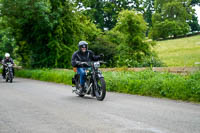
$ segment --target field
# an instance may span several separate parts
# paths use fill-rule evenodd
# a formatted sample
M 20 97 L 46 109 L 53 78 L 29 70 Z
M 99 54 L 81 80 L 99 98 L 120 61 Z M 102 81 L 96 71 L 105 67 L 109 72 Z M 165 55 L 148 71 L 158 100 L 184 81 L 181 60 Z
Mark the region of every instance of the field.
M 160 58 L 166 65 L 170 67 L 173 66 L 179 66 L 186 67 L 184 66 L 191 67 L 196 66 L 195 63 L 196 62 L 200 62 L 200 35 L 196 35 L 196 36 L 171 40 L 159 41 L 158 40 L 157 45 L 155 48 Z

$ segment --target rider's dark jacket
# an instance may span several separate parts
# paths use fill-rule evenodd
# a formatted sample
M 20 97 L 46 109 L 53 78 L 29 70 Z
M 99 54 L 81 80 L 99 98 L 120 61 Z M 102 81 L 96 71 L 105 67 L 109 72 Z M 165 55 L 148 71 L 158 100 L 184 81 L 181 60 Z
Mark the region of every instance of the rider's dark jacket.
M 94 61 L 96 61 L 100 59 L 100 56 L 95 56 L 93 52 L 90 50 L 85 51 L 87 52 L 83 52 L 79 50 L 75 52 L 74 53 L 72 56 L 72 58 L 71 63 L 73 67 L 84 67 L 84 65 L 77 65 L 79 64 L 75 61 L 85 62 Z
M 6 59 L 8 58 L 4 58 L 2 61 L 2 65 L 6 65 L 4 64 L 9 63 L 14 64 L 13 59 L 11 58 Z

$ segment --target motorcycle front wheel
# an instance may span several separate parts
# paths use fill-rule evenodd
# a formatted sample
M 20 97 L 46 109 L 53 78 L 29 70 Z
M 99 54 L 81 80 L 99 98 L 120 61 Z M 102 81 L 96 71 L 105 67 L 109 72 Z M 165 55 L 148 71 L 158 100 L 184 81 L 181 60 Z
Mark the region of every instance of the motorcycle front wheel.
M 13 75 L 14 74 L 10 73 L 10 77 L 9 80 L 10 78 L 10 83 L 14 82 L 13 81 Z
M 6 82 L 8 82 L 9 78 L 7 73 L 6 76 Z
M 101 101 L 104 100 L 104 99 L 106 95 L 106 84 L 104 78 L 99 78 L 101 79 L 97 79 L 97 88 L 95 88 L 95 95 L 97 99 L 97 100 Z

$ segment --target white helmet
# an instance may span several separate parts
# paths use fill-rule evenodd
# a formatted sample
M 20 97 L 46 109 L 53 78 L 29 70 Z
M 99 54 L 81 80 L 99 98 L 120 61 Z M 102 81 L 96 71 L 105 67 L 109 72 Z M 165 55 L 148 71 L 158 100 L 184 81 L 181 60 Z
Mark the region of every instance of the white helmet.
M 7 52 L 5 55 L 6 58 L 9 58 L 10 56 L 9 52 L 8 54 Z

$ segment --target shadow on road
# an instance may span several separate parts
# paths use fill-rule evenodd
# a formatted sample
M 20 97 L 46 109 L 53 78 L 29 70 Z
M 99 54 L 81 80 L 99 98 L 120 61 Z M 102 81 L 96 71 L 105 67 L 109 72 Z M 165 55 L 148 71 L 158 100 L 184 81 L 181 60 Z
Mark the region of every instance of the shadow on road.
M 10 83 L 9 81 L 7 82 L 4 80 L 6 79 L 0 78 L 0 83 Z M 13 82 L 12 83 L 20 83 L 20 81 L 18 80 L 13 79 Z
M 88 102 L 88 100 L 93 101 L 97 101 L 96 98 L 89 96 L 85 95 L 87 96 L 81 97 L 80 97 L 76 95 L 72 96 L 68 96 L 62 98 L 65 100 L 76 101 L 83 101 L 87 100 Z

